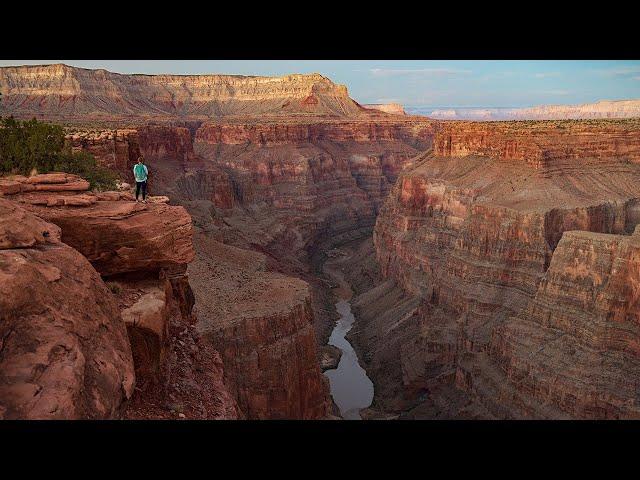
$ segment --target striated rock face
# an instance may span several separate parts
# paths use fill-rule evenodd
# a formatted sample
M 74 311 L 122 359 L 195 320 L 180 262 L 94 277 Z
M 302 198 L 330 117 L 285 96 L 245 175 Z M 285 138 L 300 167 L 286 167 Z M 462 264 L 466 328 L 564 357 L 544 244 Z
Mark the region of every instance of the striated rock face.
M 8 200 L 0 199 L 0 419 L 103 419 L 120 417 L 126 402 L 133 394 L 135 378 L 133 361 L 124 323 L 121 318 L 117 303 L 96 271 L 82 255 L 60 241 L 60 228 L 37 217 Z
M 181 117 L 202 118 L 241 115 L 318 115 L 341 116 L 366 114 L 365 110 L 349 98 L 346 87 L 336 84 L 319 74 L 302 75 L 296 74 L 279 77 L 271 77 L 220 75 L 124 75 L 101 70 L 89 70 L 58 64 L 54 65 L 5 67 L 0 68 L 0 92 L 3 98 L 1 113 L 40 118 L 74 120 L 127 118 L 136 117 Z
M 308 284 L 298 279 L 267 271 L 265 255 L 223 244 L 199 234 L 196 238 L 197 258 L 189 267 L 189 274 L 193 282 L 199 321 L 198 328 L 220 352 L 225 366 L 225 378 L 243 413 L 250 419 L 314 419 L 325 418 L 329 412 L 328 386 L 320 371 Z
M 640 226 L 632 236 L 612 235 L 575 231 L 564 233 L 554 253 L 549 268 L 534 296 L 523 310 L 495 331 L 489 352 L 511 383 L 519 385 L 513 394 L 513 401 L 521 416 L 553 418 L 556 409 L 573 418 L 640 418 L 637 389 L 638 370 L 640 363 L 638 344 L 640 311 Z M 473 379 L 468 387 L 474 388 Z
M 152 158 L 157 158 L 168 157 L 183 162 L 194 160 L 193 143 L 189 129 L 184 127 L 153 125 L 149 125 L 138 129 L 138 137 L 141 151 L 145 157 Z
M 601 121 L 594 125 L 589 122 L 537 122 L 532 124 L 515 122 L 485 123 L 455 122 L 441 124 L 433 145 L 434 155 L 456 157 L 472 155 L 486 156 L 497 159 L 510 159 L 523 160 L 538 168 L 562 167 L 567 160 L 575 160 L 583 158 L 596 158 L 601 159 L 614 158 L 636 162 L 640 161 L 640 139 L 637 134 L 639 126 L 636 121 Z
M 635 244 L 630 235 L 637 224 L 640 168 L 634 160 L 635 135 L 622 133 L 617 137 L 582 124 L 572 135 L 563 135 L 562 148 L 538 141 L 547 125 L 536 125 L 530 143 L 518 128 L 515 140 L 501 130 L 496 140 L 485 126 L 470 125 L 462 132 L 445 128 L 433 139 L 436 153 L 450 152 L 448 157 L 428 155 L 415 161 L 416 167 L 399 179 L 376 222 L 374 241 L 383 276 L 397 282 L 409 294 L 421 298 L 421 304 L 405 321 L 417 333 L 403 340 L 393 361 L 401 372 L 406 403 L 392 407 L 398 410 L 414 409 L 424 394 L 434 401 L 447 397 L 449 406 L 439 406 L 438 415 L 492 418 L 636 418 L 640 405 L 631 384 L 623 385 L 637 363 L 634 328 L 635 308 L 633 253 L 625 245 Z M 467 396 L 461 402 L 452 401 L 451 385 Z M 611 355 L 616 360 L 594 367 L 599 355 Z M 533 146 L 540 147 L 537 156 L 544 161 L 532 161 Z M 505 156 L 504 145 L 515 146 Z M 393 335 L 383 341 L 393 344 Z M 385 398 L 378 404 L 385 409 Z M 548 137 L 554 139 L 553 127 Z
M 430 142 L 433 132 L 433 124 L 427 121 L 391 121 L 386 119 L 373 121 L 362 120 L 358 121 L 316 121 L 308 123 L 301 122 L 289 123 L 278 122 L 242 123 L 205 123 L 197 130 L 196 141 L 211 144 L 225 144 L 229 145 L 250 143 L 268 146 L 301 142 L 316 142 L 325 140 L 335 142 L 376 142 L 397 141 Z
M 196 133 L 195 152 L 202 158 L 205 165 L 212 165 L 226 172 L 233 190 L 234 204 L 251 209 L 242 213 L 256 219 L 251 224 L 243 221 L 240 228 L 246 237 L 277 255 L 281 252 L 283 257 L 306 256 L 306 252 L 324 238 L 332 238 L 338 242 L 342 236 L 371 229 L 378 208 L 402 168 L 420 151 L 430 145 L 433 129 L 430 123 L 409 121 L 379 123 L 364 122 L 267 123 L 223 124 L 205 123 Z
M 585 119 L 622 118 L 640 118 L 640 100 L 621 100 L 615 101 L 603 100 L 593 103 L 574 105 L 543 105 L 527 108 L 505 108 L 497 109 L 487 108 L 441 109 L 433 110 L 428 113 L 430 118 L 445 120 L 543 120 Z
M 102 130 L 97 131 L 89 130 L 73 129 L 66 134 L 65 140 L 70 144 L 73 151 L 84 151 L 93 155 L 98 163 L 119 173 L 125 178 L 130 175 L 133 166 L 141 154 L 137 133 L 135 129 L 124 129 Z
M 196 320 L 192 313 L 194 301 L 185 268 L 194 256 L 191 219 L 183 208 L 166 205 L 166 199 L 151 196 L 149 204 L 135 204 L 130 193 L 116 192 L 93 193 L 86 191 L 88 183 L 73 175 L 54 173 L 27 178 L 13 177 L 0 181 L 6 198 L 56 225 L 56 232 L 61 232 L 61 239 L 86 263 L 88 259 L 93 265 L 90 270 L 99 278 L 93 267 L 108 281 L 109 291 L 101 281 L 103 293 L 114 308 L 118 324 L 127 331 L 132 355 L 138 394 L 132 399 L 131 411 L 124 414 L 133 418 L 162 417 L 167 414 L 165 407 L 166 399 L 188 395 L 189 406 L 183 409 L 193 418 L 236 418 L 238 414 L 235 402 L 224 387 L 219 354 L 207 345 L 198 346 L 199 338 L 193 327 Z M 91 299 L 76 310 L 92 309 Z M 34 302 L 34 306 L 48 304 L 43 300 Z M 204 372 L 205 365 L 211 369 Z
M 193 143 L 190 130 L 185 127 L 166 125 L 145 125 L 136 128 L 116 129 L 84 129 L 76 127 L 68 129 L 66 139 L 74 151 L 85 151 L 92 154 L 96 159 L 98 163 L 119 173 L 123 179 L 133 182 L 131 170 L 141 155 L 147 161 L 156 159 L 169 158 L 178 162 L 189 162 L 194 160 Z

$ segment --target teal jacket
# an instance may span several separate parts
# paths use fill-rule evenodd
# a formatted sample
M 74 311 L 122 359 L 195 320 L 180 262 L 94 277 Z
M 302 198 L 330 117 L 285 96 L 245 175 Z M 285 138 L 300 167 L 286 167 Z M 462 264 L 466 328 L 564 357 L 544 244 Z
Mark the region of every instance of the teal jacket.
M 133 171 L 136 182 L 143 182 L 147 180 L 148 174 L 148 170 L 145 164 L 135 164 Z

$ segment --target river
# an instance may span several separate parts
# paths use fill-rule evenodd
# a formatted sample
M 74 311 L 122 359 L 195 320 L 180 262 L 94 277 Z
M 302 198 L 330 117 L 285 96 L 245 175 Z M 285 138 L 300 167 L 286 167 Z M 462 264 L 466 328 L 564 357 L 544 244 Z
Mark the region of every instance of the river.
M 334 401 L 339 408 L 341 416 L 347 420 L 361 420 L 360 409 L 370 407 L 374 394 L 374 387 L 365 370 L 360 366 L 356 352 L 345 336 L 352 327 L 355 319 L 351 309 L 350 299 L 352 294 L 351 289 L 346 283 L 338 269 L 333 266 L 325 265 L 325 271 L 340 284 L 336 291 L 340 299 L 336 304 L 336 309 L 340 317 L 330 336 L 328 343 L 340 349 L 343 353 L 336 369 L 324 371 L 330 382 L 330 391 Z

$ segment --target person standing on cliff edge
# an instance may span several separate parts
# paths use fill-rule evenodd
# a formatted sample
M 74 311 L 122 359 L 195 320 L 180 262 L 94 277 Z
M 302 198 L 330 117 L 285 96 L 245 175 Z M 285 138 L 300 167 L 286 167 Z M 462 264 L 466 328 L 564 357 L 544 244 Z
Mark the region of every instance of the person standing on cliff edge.
M 142 202 L 146 203 L 147 186 L 148 170 L 146 166 L 143 162 L 143 157 L 138 157 L 138 163 L 133 167 L 133 171 L 136 183 L 136 202 L 139 202 L 138 198 L 141 190 L 142 192 Z

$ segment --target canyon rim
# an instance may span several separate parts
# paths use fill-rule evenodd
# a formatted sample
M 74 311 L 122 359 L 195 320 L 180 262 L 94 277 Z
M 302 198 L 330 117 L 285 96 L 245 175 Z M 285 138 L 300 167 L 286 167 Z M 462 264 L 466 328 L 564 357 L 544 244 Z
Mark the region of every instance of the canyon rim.
M 345 87 L 320 74 L 293 74 L 277 77 L 229 75 L 138 75 L 54 65 L 0 67 L 0 115 L 61 125 L 68 150 L 92 155 L 99 165 L 119 178 L 118 189 L 101 192 L 76 173 L 57 171 L 0 176 L 0 419 L 639 419 L 640 415 L 640 112 L 636 101 L 512 111 L 517 121 L 458 121 L 456 112 L 440 112 L 441 119 L 413 114 L 397 102 L 357 103 Z M 136 203 L 131 187 L 131 170 L 141 156 L 149 168 L 149 202 Z

